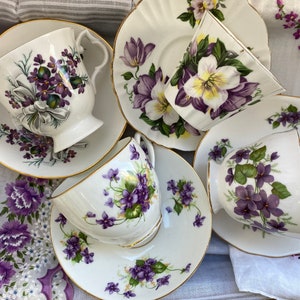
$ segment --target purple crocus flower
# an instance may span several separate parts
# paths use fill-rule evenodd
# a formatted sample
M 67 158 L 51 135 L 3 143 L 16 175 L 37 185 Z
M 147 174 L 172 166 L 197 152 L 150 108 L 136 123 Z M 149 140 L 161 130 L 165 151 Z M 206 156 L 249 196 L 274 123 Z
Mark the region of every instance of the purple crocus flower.
M 14 221 L 8 221 L 3 224 L 1 229 L 0 230 L 0 249 L 5 249 L 7 252 L 12 253 L 21 249 L 28 243 L 29 243 L 31 239 L 30 232 L 29 233 L 27 224 L 22 224 L 18 221 L 16 220 Z
M 130 39 L 131 40 L 126 42 L 124 49 L 124 56 L 120 56 L 120 58 L 127 66 L 135 68 L 144 64 L 147 58 L 151 53 L 155 47 L 154 43 L 149 43 L 145 45 L 139 37 L 136 41 L 132 36 Z
M 31 187 L 28 184 L 25 180 L 18 180 L 12 183 L 8 183 L 5 188 L 6 194 L 8 195 L 7 202 L 8 207 L 14 214 L 18 215 L 27 216 L 36 211 L 41 203 L 42 199 L 41 195 L 40 195 Z
M 0 287 L 1 289 L 3 285 L 9 284 L 9 283 L 11 279 L 14 275 L 16 273 L 13 268 L 13 266 L 11 263 L 4 261 L 0 261 Z

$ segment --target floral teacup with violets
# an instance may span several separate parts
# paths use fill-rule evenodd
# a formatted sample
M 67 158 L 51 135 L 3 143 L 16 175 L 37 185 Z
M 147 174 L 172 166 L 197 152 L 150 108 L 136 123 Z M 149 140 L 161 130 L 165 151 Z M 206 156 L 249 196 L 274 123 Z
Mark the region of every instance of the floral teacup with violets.
M 208 173 L 208 191 L 214 214 L 223 208 L 230 217 L 253 228 L 255 230 L 260 229 L 267 233 L 289 237 L 300 238 L 300 187 L 299 183 L 300 173 L 300 157 L 299 136 L 297 130 L 285 131 L 287 132 L 274 133 L 264 137 L 250 145 L 236 149 L 227 154 L 222 162 L 209 161 Z
M 112 244 L 131 248 L 141 246 L 151 241 L 156 234 L 162 222 L 160 189 L 157 175 L 154 169 L 155 152 L 152 144 L 137 132 L 134 138 L 127 137 L 119 141 L 111 151 L 104 159 L 89 170 L 76 176 L 67 178 L 52 194 L 52 200 L 63 216 L 81 231 L 103 243 Z
M 213 16 L 211 12 L 206 11 L 203 16 L 199 25 L 181 60 L 178 64 L 166 87 L 165 94 L 166 98 L 179 115 L 187 122 L 200 131 L 205 131 L 220 122 L 247 108 L 248 106 L 264 100 L 265 97 L 281 93 L 285 91 L 270 71 L 248 49 L 256 45 L 244 45 L 218 20 Z
M 88 30 L 84 30 L 76 37 L 73 28 L 65 27 L 40 36 L 12 50 L 0 58 L 0 102 L 9 112 L 17 126 L 22 126 L 36 134 L 53 138 L 54 149 L 56 153 L 68 148 L 88 136 L 103 125 L 103 121 L 94 117 L 92 111 L 94 106 L 96 89 L 95 84 L 96 77 L 109 61 L 109 54 L 105 43 L 95 38 Z M 101 57 L 95 64 L 92 74 L 88 74 L 81 56 L 84 50 L 81 44 L 84 38 L 88 39 L 90 43 L 95 44 L 99 50 Z

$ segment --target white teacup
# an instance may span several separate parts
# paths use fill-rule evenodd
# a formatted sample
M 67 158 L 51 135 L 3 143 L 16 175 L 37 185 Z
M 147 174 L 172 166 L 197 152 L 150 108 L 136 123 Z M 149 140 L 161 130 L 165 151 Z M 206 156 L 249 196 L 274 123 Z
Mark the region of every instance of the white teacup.
M 136 133 L 135 138 L 124 138 L 115 146 L 105 159 L 88 171 L 67 179 L 53 192 L 52 199 L 59 211 L 75 226 L 86 234 L 104 243 L 119 245 L 125 247 L 137 247 L 146 244 L 155 236 L 160 226 L 162 218 L 160 209 L 161 201 L 158 178 L 154 169 L 154 150 L 152 144 L 147 140 Z M 146 147 L 145 151 L 141 146 L 141 141 Z
M 201 131 L 205 131 L 220 122 L 256 103 L 264 100 L 265 97 L 283 92 L 284 90 L 272 74 L 251 52 L 247 47 L 256 45 L 244 45 L 218 20 L 208 11 L 206 11 L 193 37 L 169 81 L 168 81 L 165 93 L 166 98 L 180 116 L 195 128 Z
M 300 238 L 300 187 L 299 183 L 300 173 L 300 149 L 298 132 L 295 130 L 285 132 L 275 133 L 264 137 L 255 143 L 232 151 L 228 153 L 221 164 L 211 161 L 209 163 L 208 176 L 209 180 L 208 185 L 208 189 L 212 206 L 214 213 L 217 213 L 220 209 L 224 209 L 228 215 L 237 221 L 262 230 L 272 234 L 297 238 Z
M 92 115 L 95 99 L 95 80 L 97 75 L 109 61 L 109 54 L 105 44 L 97 39 L 87 30 L 82 31 L 75 40 L 74 29 L 68 27 L 53 31 L 36 38 L 13 50 L 0 58 L 0 102 L 9 112 L 17 125 L 20 125 L 37 134 L 52 137 L 54 145 L 54 152 L 58 152 L 69 147 L 83 139 L 102 126 L 103 122 Z M 81 44 L 83 38 L 88 38 L 89 41 L 97 46 L 103 54 L 101 62 L 95 66 L 93 74 L 88 74 L 81 57 L 84 50 Z

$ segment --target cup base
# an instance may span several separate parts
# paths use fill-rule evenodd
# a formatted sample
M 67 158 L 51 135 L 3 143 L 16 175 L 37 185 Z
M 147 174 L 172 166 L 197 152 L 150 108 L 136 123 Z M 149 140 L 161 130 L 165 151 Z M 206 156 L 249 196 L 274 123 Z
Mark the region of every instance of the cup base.
M 87 137 L 88 136 L 98 129 L 103 125 L 103 121 L 102 121 L 98 119 L 93 116 L 88 116 L 69 128 L 64 130 L 60 133 L 52 137 L 54 146 L 53 145 L 54 150 L 54 154 L 68 148 Z

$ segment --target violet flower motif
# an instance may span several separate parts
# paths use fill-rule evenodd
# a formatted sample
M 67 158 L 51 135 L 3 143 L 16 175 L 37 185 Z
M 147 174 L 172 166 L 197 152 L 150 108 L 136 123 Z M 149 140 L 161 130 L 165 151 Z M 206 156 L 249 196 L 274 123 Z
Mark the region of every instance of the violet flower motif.
M 75 236 L 71 236 L 66 242 L 66 248 L 62 251 L 67 255 L 67 259 L 72 259 L 76 257 L 78 251 L 80 251 L 80 241 L 79 237 Z
M 156 290 L 160 287 L 165 285 L 169 285 L 169 280 L 171 276 L 172 275 L 166 275 L 166 276 L 159 278 L 156 280 L 157 284 L 156 288 L 155 288 Z
M 66 225 L 67 221 L 66 217 L 62 214 L 60 212 L 58 216 L 55 220 L 55 222 L 60 223 L 61 227 L 62 226 Z
M 180 192 L 180 196 L 182 204 L 186 206 L 189 206 L 193 199 L 193 192 L 195 188 L 192 186 L 190 182 L 188 182 L 184 184 L 181 191 Z
M 140 158 L 140 154 L 136 149 L 135 145 L 131 144 L 129 147 L 131 153 L 130 160 L 138 160 Z
M 257 202 L 261 200 L 261 196 L 259 194 L 255 193 L 254 187 L 251 185 L 247 185 L 246 187 L 242 186 L 237 186 L 235 190 L 235 194 L 238 199 L 237 204 L 238 205 L 240 204 L 245 205 L 252 211 L 256 211 L 257 209 Z
M 82 257 L 84 258 L 84 262 L 87 264 L 92 263 L 94 260 L 94 254 L 93 252 L 89 252 L 88 248 L 85 248 L 81 253 Z
M 250 151 L 251 150 L 245 149 L 240 149 L 242 150 L 239 150 L 232 156 L 229 158 L 235 160 L 235 161 L 237 164 L 241 162 L 244 158 L 245 160 L 249 159 Z
M 110 295 L 111 294 L 120 292 L 119 286 L 118 288 L 119 283 L 110 282 L 108 283 L 107 284 L 107 285 L 105 289 L 105 291 L 108 291 Z
M 179 190 L 176 184 L 175 180 L 171 180 L 167 182 L 167 189 L 168 191 L 172 191 L 172 194 L 175 195 L 178 191 Z
M 120 181 L 120 177 L 118 176 L 119 172 L 119 169 L 114 169 L 110 168 L 106 175 L 105 173 L 102 177 L 106 179 L 109 179 L 110 181 L 114 181 L 113 180 L 117 182 L 119 179 Z
M 114 224 L 116 220 L 114 217 L 109 217 L 106 212 L 103 212 L 102 215 L 102 219 L 96 220 L 96 223 L 103 226 L 101 227 L 104 229 L 106 229 L 110 227 L 114 226 Z
M 137 295 L 130 290 L 129 290 L 125 292 L 124 291 L 123 296 L 128 299 L 133 297 L 137 297 L 135 296 Z
M 287 228 L 283 227 L 285 226 L 285 223 L 283 222 L 278 222 L 275 220 L 269 220 L 271 221 L 267 222 L 267 224 L 278 231 L 287 231 Z
M 0 288 L 2 288 L 2 286 L 9 284 L 9 283 L 11 279 L 15 274 L 16 273 L 14 269 L 13 270 L 13 266 L 11 263 L 4 261 L 0 261 Z
M 255 178 L 257 187 L 260 188 L 262 187 L 264 183 L 270 183 L 274 181 L 274 176 L 269 174 L 271 173 L 271 166 L 270 164 L 265 166 L 264 164 L 260 163 L 257 166 L 257 175 Z
M 12 253 L 21 249 L 28 243 L 30 242 L 31 238 L 30 231 L 29 233 L 27 224 L 22 224 L 18 221 L 14 220 L 16 221 L 8 221 L 4 223 L 0 229 L 0 249 L 5 249 L 7 252 Z
M 272 194 L 268 196 L 265 191 L 266 190 L 260 190 L 259 194 L 262 200 L 256 203 L 258 208 L 264 216 L 266 218 L 270 218 L 272 213 L 273 216 L 279 217 L 284 214 L 282 210 L 278 208 L 280 201 L 279 197 L 276 195 Z
M 132 36 L 129 41 L 126 42 L 124 49 L 124 55 L 119 57 L 121 58 L 125 65 L 126 65 L 133 68 L 138 67 L 144 64 L 147 58 L 151 53 L 155 47 L 154 43 L 149 43 L 145 45 L 139 37 L 136 41 Z
M 234 179 L 233 169 L 231 168 L 230 167 L 227 171 L 227 174 L 225 178 L 225 182 L 229 183 L 227 184 L 230 185 L 233 183 Z
M 223 155 L 222 154 L 222 148 L 220 146 L 216 145 L 215 145 L 212 150 L 208 153 L 209 159 L 214 160 L 212 161 L 217 161 L 221 159 Z
M 13 183 L 7 184 L 5 188 L 6 193 L 8 196 L 7 201 L 7 205 L 11 212 L 17 215 L 27 216 L 31 214 L 36 211 L 41 203 L 42 199 L 41 195 L 40 195 L 31 187 L 28 184 L 25 180 L 18 180 Z
M 195 227 L 199 227 L 203 226 L 204 221 L 206 217 L 204 216 L 199 215 L 201 214 L 197 214 L 193 223 L 194 228 Z

